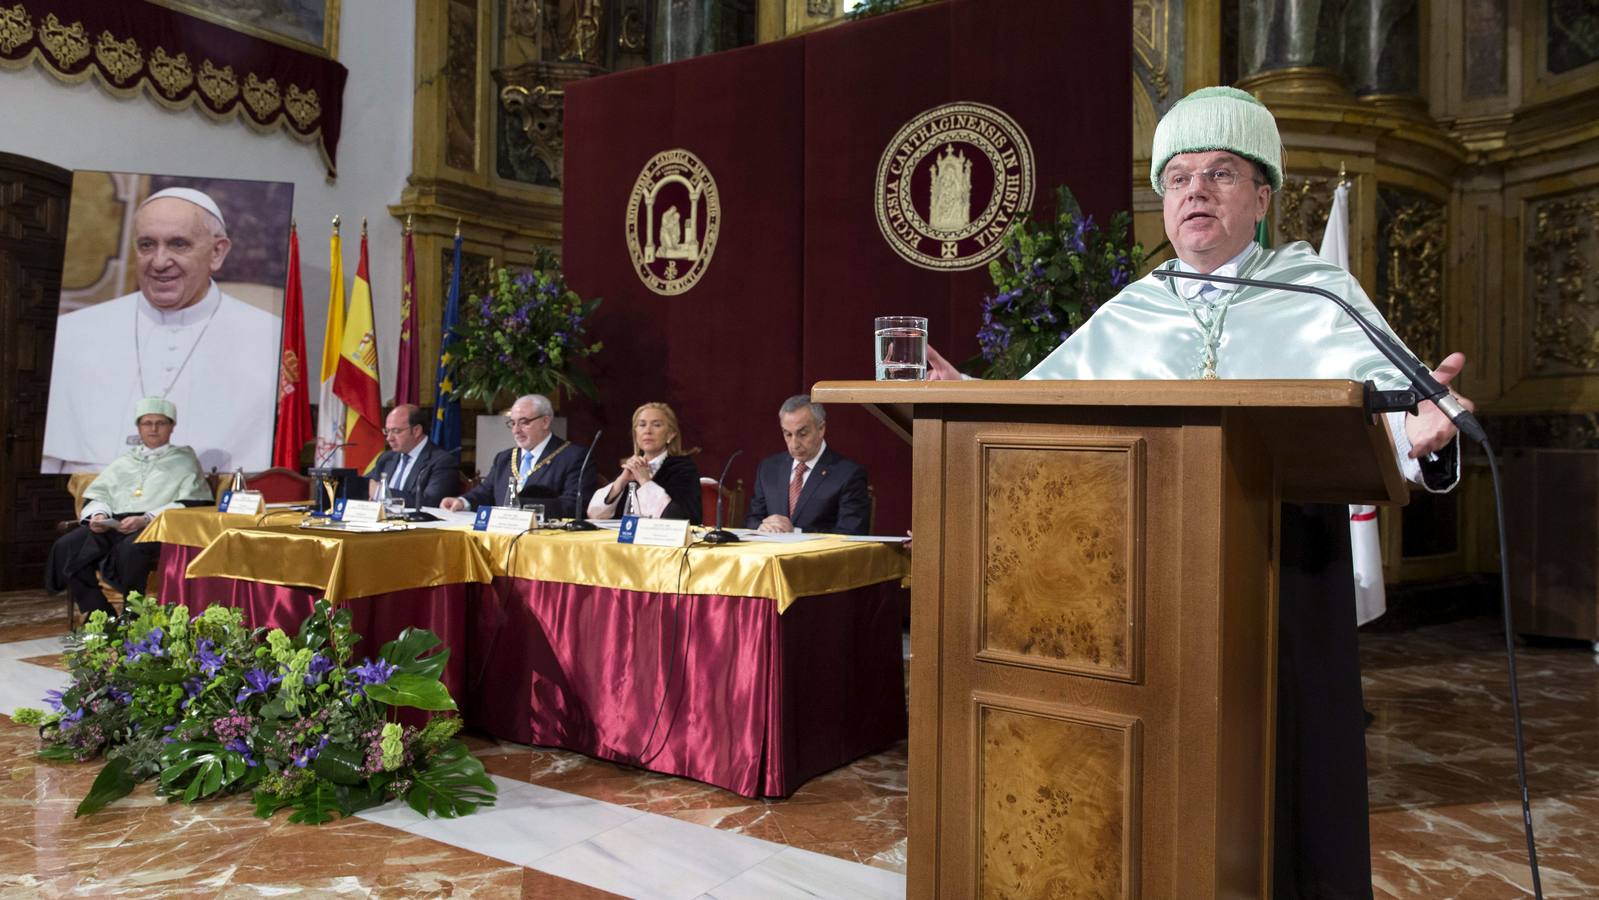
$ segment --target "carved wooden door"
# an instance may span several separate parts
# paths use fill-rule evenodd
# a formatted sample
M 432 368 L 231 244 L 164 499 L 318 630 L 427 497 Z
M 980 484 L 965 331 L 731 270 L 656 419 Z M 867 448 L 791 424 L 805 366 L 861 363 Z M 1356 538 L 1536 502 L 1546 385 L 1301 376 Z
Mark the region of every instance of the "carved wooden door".
M 0 152 L 0 429 L 5 451 L 0 454 L 0 590 L 42 587 L 45 556 L 55 536 L 54 523 L 72 515 L 72 501 L 66 490 L 66 476 L 39 474 L 72 174 L 51 164 Z

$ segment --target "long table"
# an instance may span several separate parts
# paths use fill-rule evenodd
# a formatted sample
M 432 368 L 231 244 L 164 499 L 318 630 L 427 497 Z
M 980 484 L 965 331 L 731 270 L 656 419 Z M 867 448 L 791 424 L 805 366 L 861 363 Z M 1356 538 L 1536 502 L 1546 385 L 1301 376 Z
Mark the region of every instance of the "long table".
M 160 516 L 141 539 L 160 541 L 163 599 L 197 609 L 214 602 L 243 607 L 253 625 L 293 627 L 322 595 L 353 610 L 357 630 L 373 642 L 390 639 L 409 623 L 440 633 L 453 652 L 445 676 L 469 723 L 497 738 L 563 748 L 706 782 L 749 796 L 787 796 L 808 778 L 903 739 L 906 729 L 901 652 L 906 557 L 893 547 L 828 538 L 796 544 L 750 543 L 716 547 L 652 548 L 616 544 L 614 533 L 500 535 L 440 528 L 373 534 L 307 531 L 279 516 L 237 517 L 205 510 L 174 510 Z

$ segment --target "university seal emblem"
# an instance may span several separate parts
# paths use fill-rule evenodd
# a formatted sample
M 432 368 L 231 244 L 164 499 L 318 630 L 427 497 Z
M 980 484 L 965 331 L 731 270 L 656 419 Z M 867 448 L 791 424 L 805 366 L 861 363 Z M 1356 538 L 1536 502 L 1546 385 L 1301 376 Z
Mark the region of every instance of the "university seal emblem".
M 634 270 L 648 288 L 665 297 L 680 294 L 695 286 L 710 263 L 719 232 L 721 212 L 715 180 L 703 162 L 688 150 L 675 149 L 658 153 L 647 162 L 632 188 L 627 209 L 626 236 Z
M 1001 239 L 1018 215 L 1030 209 L 1034 190 L 1034 164 L 1031 144 L 1019 125 L 1001 110 L 984 104 L 965 102 L 943 105 L 924 112 L 904 125 L 888 144 L 881 157 L 875 183 L 876 216 L 884 238 L 899 255 L 916 266 L 938 270 L 965 270 L 984 264 L 1001 250 Z

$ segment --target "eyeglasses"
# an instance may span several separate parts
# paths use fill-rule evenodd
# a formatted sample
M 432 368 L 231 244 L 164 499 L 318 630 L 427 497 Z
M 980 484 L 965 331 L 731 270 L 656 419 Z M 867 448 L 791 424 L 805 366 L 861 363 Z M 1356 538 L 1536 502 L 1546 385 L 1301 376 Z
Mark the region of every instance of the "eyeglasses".
M 509 429 L 519 426 L 524 427 L 528 427 L 540 419 L 549 418 L 548 414 L 539 416 L 522 418 L 507 418 L 504 425 Z
M 1260 183 L 1251 177 L 1247 177 L 1228 167 L 1214 167 L 1193 173 L 1178 171 L 1164 174 L 1161 182 L 1165 191 L 1181 192 L 1188 189 L 1196 178 L 1200 179 L 1205 185 L 1220 190 L 1228 190 L 1243 182 Z
M 385 427 L 383 430 L 386 435 L 395 436 L 400 436 L 410 432 L 412 428 L 420 426 L 407 426 L 403 427 L 391 428 Z

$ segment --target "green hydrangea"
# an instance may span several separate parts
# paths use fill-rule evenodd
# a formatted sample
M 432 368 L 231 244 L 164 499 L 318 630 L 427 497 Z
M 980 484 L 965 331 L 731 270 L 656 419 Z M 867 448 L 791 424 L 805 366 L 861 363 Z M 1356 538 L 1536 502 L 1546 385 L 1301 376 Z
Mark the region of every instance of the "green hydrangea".
M 15 710 L 11 716 L 12 720 L 18 724 L 28 726 L 40 726 L 48 723 L 58 716 L 41 709 L 27 707 L 23 707 Z
M 404 746 L 402 737 L 403 731 L 399 724 L 390 722 L 383 725 L 380 738 L 381 766 L 384 771 L 391 771 L 400 767 L 403 761 Z
M 288 665 L 292 659 L 294 654 L 291 641 L 282 629 L 274 628 L 265 636 L 272 658 L 281 665 Z

